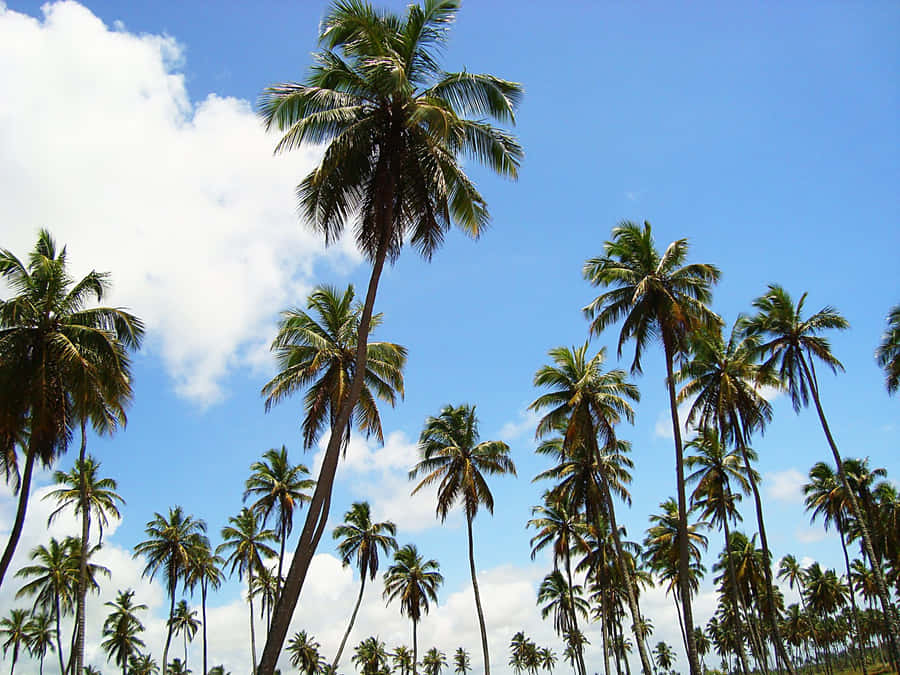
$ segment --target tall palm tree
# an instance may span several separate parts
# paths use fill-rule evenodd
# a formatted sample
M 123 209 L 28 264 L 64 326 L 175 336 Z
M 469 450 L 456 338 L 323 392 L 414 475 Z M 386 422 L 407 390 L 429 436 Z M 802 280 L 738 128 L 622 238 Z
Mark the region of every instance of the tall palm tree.
M 112 658 L 117 665 L 121 667 L 124 675 L 128 672 L 129 661 L 140 653 L 145 646 L 144 641 L 138 635 L 144 631 L 144 626 L 135 614 L 139 611 L 144 611 L 148 609 L 147 605 L 141 603 L 135 604 L 133 600 L 134 590 L 129 589 L 124 591 L 119 591 L 115 601 L 104 604 L 112 609 L 105 621 L 103 627 L 103 636 L 105 640 L 100 644 L 108 655 L 108 659 Z
M 458 675 L 467 675 L 471 670 L 471 663 L 469 654 L 463 647 L 459 647 L 454 654 L 453 661 L 454 659 L 454 672 Z
M 168 672 L 168 653 L 172 636 L 172 627 L 171 620 L 174 615 L 175 605 L 175 595 L 179 584 L 187 584 L 193 559 L 209 548 L 209 542 L 205 535 L 206 525 L 204 521 L 185 513 L 179 505 L 169 509 L 167 518 L 156 512 L 153 519 L 147 523 L 145 531 L 148 539 L 135 545 L 135 557 L 143 555 L 147 562 L 141 576 L 148 576 L 152 580 L 158 571 L 162 573 L 170 601 L 167 635 L 162 660 L 163 675 Z
M 184 643 L 184 658 L 183 662 L 186 668 L 188 665 L 188 642 L 192 641 L 199 627 L 199 623 L 196 618 L 197 610 L 191 610 L 185 600 L 180 600 L 176 606 L 175 611 L 170 620 L 173 636 L 177 636 L 183 633 Z
M 109 274 L 93 271 L 76 282 L 68 273 L 66 248 L 58 249 L 50 233 L 42 229 L 26 265 L 7 249 L 0 249 L 0 275 L 14 295 L 0 301 L 0 455 L 5 458 L 6 472 L 10 477 L 9 457 L 28 429 L 24 469 L 18 486 L 19 500 L 9 540 L 0 561 L 0 586 L 5 577 L 23 528 L 35 460 L 48 467 L 67 449 L 75 418 L 89 419 L 100 432 L 125 422 L 124 408 L 131 396 L 129 350 L 139 348 L 143 335 L 143 324 L 137 317 L 118 307 L 85 307 L 92 297 L 100 303 L 109 289 Z
M 676 360 L 685 350 L 689 336 L 701 328 L 710 328 L 722 322 L 707 306 L 711 298 L 711 286 L 719 280 L 719 269 L 709 264 L 686 264 L 689 244 L 685 238 L 672 242 L 662 254 L 657 251 L 649 222 L 642 226 L 626 221 L 613 229 L 612 239 L 604 244 L 604 256 L 587 260 L 584 266 L 584 276 L 592 285 L 611 288 L 593 300 L 584 310 L 591 323 L 590 334 L 597 335 L 620 319 L 624 320 L 619 336 L 617 351 L 620 358 L 626 342 L 633 339 L 636 343 L 631 372 L 641 372 L 641 357 L 650 340 L 659 339 L 663 346 L 675 449 L 678 504 L 678 524 L 681 531 L 679 557 L 682 611 L 686 626 L 688 659 L 691 675 L 701 675 L 699 661 L 693 637 L 693 617 L 688 582 L 690 566 L 687 531 L 687 502 L 684 479 L 682 438 L 675 393 L 674 366 Z
M 759 336 L 761 342 L 760 349 L 768 358 L 764 366 L 777 370 L 779 379 L 790 394 L 795 412 L 807 406 L 812 399 L 836 465 L 841 482 L 847 494 L 850 511 L 859 526 L 864 549 L 875 574 L 879 598 L 889 626 L 888 641 L 891 657 L 895 664 L 900 664 L 900 618 L 895 604 L 891 602 L 881 565 L 874 553 L 869 524 L 854 492 L 850 487 L 841 456 L 826 419 L 821 401 L 815 366 L 817 359 L 836 373 L 844 367 L 832 353 L 829 342 L 821 333 L 828 330 L 842 330 L 849 327 L 848 322 L 834 308 L 827 306 L 806 318 L 802 317 L 806 294 L 802 295 L 796 306 L 785 289 L 777 285 L 770 285 L 767 293 L 752 302 L 758 313 L 746 320 L 745 329 L 751 335 Z
M 47 651 L 54 651 L 53 638 L 53 621 L 51 616 L 45 612 L 41 612 L 31 617 L 26 627 L 28 648 L 30 655 L 39 659 L 39 673 L 43 675 L 43 664 Z
M 305 675 L 316 675 L 323 669 L 325 662 L 319 652 L 320 644 L 304 631 L 299 631 L 289 641 L 286 649 L 290 656 L 291 665 L 299 669 L 299 671 Z
M 309 469 L 303 464 L 293 465 L 289 462 L 286 447 L 282 446 L 280 450 L 272 448 L 264 453 L 262 461 L 255 462 L 250 466 L 251 474 L 245 483 L 244 501 L 251 496 L 257 498 L 250 508 L 261 516 L 263 527 L 267 523 L 269 516 L 274 513 L 280 542 L 277 573 L 277 580 L 279 592 L 282 578 L 283 562 L 286 540 L 292 531 L 294 511 L 297 506 L 309 502 L 311 497 L 305 492 L 315 487 L 315 481 L 303 477 L 309 475 Z
M 258 517 L 249 509 L 244 507 L 237 516 L 230 517 L 227 526 L 222 529 L 221 534 L 223 543 L 216 548 L 217 554 L 228 552 L 228 556 L 225 560 L 225 565 L 231 565 L 231 575 L 236 571 L 240 581 L 246 574 L 248 581 L 248 597 L 250 613 L 251 655 L 252 673 L 256 675 L 256 660 L 255 633 L 253 611 L 253 601 L 249 591 L 253 584 L 254 574 L 258 574 L 264 567 L 263 558 L 275 558 L 276 552 L 268 543 L 278 541 L 278 536 L 273 530 L 262 529 Z
M 13 675 L 16 663 L 18 659 L 20 649 L 24 646 L 27 647 L 28 643 L 27 638 L 27 625 L 29 617 L 28 611 L 24 609 L 11 609 L 8 617 L 0 618 L 0 640 L 4 640 L 2 644 L 4 658 L 6 657 L 9 650 L 12 649 L 10 675 Z
M 549 409 L 539 422 L 535 435 L 540 438 L 557 429 L 565 428 L 563 449 L 570 458 L 578 452 L 586 455 L 592 465 L 586 476 L 581 472 L 560 467 L 556 477 L 581 475 L 588 480 L 581 483 L 589 488 L 577 496 L 570 493 L 584 509 L 588 521 L 595 521 L 602 511 L 610 522 L 617 554 L 616 559 L 632 618 L 632 627 L 639 625 L 641 619 L 636 592 L 631 576 L 624 568 L 624 552 L 619 534 L 611 492 L 616 487 L 607 462 L 600 461 L 603 451 L 618 457 L 615 427 L 623 419 L 633 423 L 634 414 L 630 402 L 640 400 L 638 388 L 627 381 L 623 370 L 602 371 L 606 353 L 605 347 L 592 358 L 587 357 L 588 345 L 586 341 L 581 348 L 558 347 L 548 352 L 554 365 L 545 365 L 535 373 L 534 385 L 550 389 L 531 404 L 530 408 L 537 411 Z M 646 647 L 638 638 L 639 649 L 644 675 L 651 675 L 652 667 Z M 589 489 L 594 484 L 600 489 Z
M 401 614 L 407 616 L 412 621 L 413 653 L 413 675 L 417 675 L 417 625 L 423 614 L 427 614 L 430 608 L 429 602 L 437 602 L 437 591 L 443 581 L 438 562 L 432 559 L 424 560 L 414 545 L 409 544 L 394 552 L 394 562 L 384 574 L 385 589 L 383 595 L 386 601 L 399 600 Z
M 354 222 L 357 244 L 373 265 L 360 323 L 354 377 L 333 427 L 342 431 L 348 424 L 362 388 L 366 357 L 366 340 L 378 285 L 385 262 L 396 260 L 406 238 L 429 260 L 454 222 L 471 237 L 478 237 L 490 221 L 486 203 L 464 171 L 459 158 L 462 154 L 485 165 L 500 175 L 516 178 L 523 153 L 515 137 L 488 124 L 489 118 L 513 124 L 522 86 L 496 77 L 469 72 L 447 73 L 440 68 L 438 57 L 459 6 L 459 0 L 425 0 L 423 5 L 411 4 L 402 17 L 387 11 L 377 11 L 367 2 L 335 2 L 320 25 L 321 51 L 314 56 L 316 62 L 304 84 L 280 84 L 265 90 L 259 105 L 267 127 L 284 133 L 275 152 L 293 149 L 306 142 L 328 143 L 321 163 L 298 187 L 299 202 L 308 222 L 331 244 L 339 238 L 346 222 Z M 324 505 L 332 489 L 342 434 L 332 434 L 295 560 L 298 566 L 288 573 L 286 601 L 276 615 L 271 643 L 263 657 L 263 673 L 272 674 L 303 579 L 318 541 L 313 535 L 328 515 Z
M 875 353 L 876 359 L 879 366 L 884 369 L 886 376 L 886 385 L 889 393 L 894 394 L 900 386 L 900 305 L 896 305 L 891 310 L 887 318 L 887 328 Z
M 392 521 L 372 522 L 369 502 L 355 502 L 344 516 L 344 523 L 336 527 L 333 533 L 333 538 L 340 541 L 337 548 L 344 566 L 350 565 L 356 558 L 356 567 L 360 575 L 360 590 L 348 626 L 332 664 L 332 669 L 336 671 L 344 648 L 353 626 L 362 600 L 367 578 L 374 580 L 379 568 L 379 549 L 386 555 L 391 551 L 397 550 L 396 533 L 396 526 Z
M 208 662 L 207 616 L 206 612 L 208 589 L 218 589 L 224 581 L 224 574 L 222 570 L 224 559 L 212 552 L 208 540 L 201 540 L 193 549 L 187 566 L 185 584 L 192 592 L 195 587 L 199 585 L 201 593 L 201 618 L 203 653 L 203 672 L 208 673 Z
M 472 523 L 482 505 L 493 515 L 494 499 L 486 480 L 485 475 L 516 474 L 515 464 L 509 456 L 509 446 L 501 441 L 479 441 L 478 421 L 474 406 L 464 404 L 457 407 L 446 405 L 436 417 L 427 417 L 418 445 L 420 460 L 409 473 L 409 479 L 422 478 L 411 494 L 438 482 L 436 514 L 444 522 L 451 508 L 458 502 L 462 504 L 466 519 L 470 570 L 483 650 L 483 666 L 485 675 L 490 675 L 490 661 L 485 622 L 475 567 Z

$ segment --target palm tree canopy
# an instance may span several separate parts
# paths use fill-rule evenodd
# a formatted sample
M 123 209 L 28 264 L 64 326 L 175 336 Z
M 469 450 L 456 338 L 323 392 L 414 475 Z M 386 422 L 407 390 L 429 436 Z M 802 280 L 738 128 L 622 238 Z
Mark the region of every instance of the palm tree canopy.
M 190 567 L 192 559 L 201 551 L 209 548 L 209 542 L 205 535 L 206 529 L 205 522 L 185 513 L 179 505 L 169 509 L 167 518 L 155 512 L 154 519 L 148 522 L 145 530 L 148 540 L 136 544 L 134 556 L 143 555 L 147 562 L 142 575 L 152 578 L 162 569 L 167 590 L 171 595 Z
M 696 453 L 685 458 L 685 466 L 694 472 L 686 477 L 687 484 L 697 484 L 690 498 L 694 507 L 700 510 L 700 516 L 714 524 L 724 522 L 725 518 L 740 520 L 740 515 L 736 508 L 736 502 L 741 499 L 741 494 L 749 494 L 750 486 L 744 471 L 742 457 L 739 451 L 735 450 L 728 451 L 721 443 L 718 434 L 713 430 L 705 428 L 685 446 Z
M 77 460 L 72 470 L 68 473 L 57 471 L 54 475 L 54 480 L 60 487 L 45 495 L 44 499 L 55 498 L 59 504 L 58 508 L 51 513 L 48 520 L 49 525 L 65 507 L 74 506 L 76 515 L 86 509 L 95 515 L 99 526 L 100 542 L 102 542 L 103 528 L 108 525 L 110 515 L 119 521 L 121 517 L 117 503 L 125 504 L 125 500 L 116 493 L 117 483 L 113 478 L 99 478 L 100 463 L 89 455 L 84 461 Z M 85 499 L 81 498 L 83 488 Z M 82 488 L 82 478 L 84 483 Z
M 351 285 L 342 293 L 330 286 L 317 286 L 307 299 L 307 312 L 295 307 L 282 313 L 278 332 L 270 347 L 276 356 L 278 372 L 263 388 L 266 410 L 300 390 L 306 390 L 304 405 L 306 413 L 302 426 L 305 449 L 312 447 L 323 430 L 334 424 L 342 402 L 348 393 L 353 377 L 362 306 L 354 301 L 354 289 Z M 404 394 L 403 372 L 408 351 L 396 343 L 367 341 L 367 357 L 363 387 L 353 414 L 353 421 L 367 436 L 373 433 L 381 444 L 384 440 L 376 398 L 395 406 L 398 394 L 402 398 Z M 382 314 L 374 314 L 371 319 L 369 334 L 382 323 Z
M 173 634 L 177 635 L 183 632 L 187 637 L 188 641 L 192 641 L 201 623 L 197 620 L 197 610 L 191 610 L 185 600 L 180 600 L 176 605 L 174 613 L 169 622 L 173 630 Z
M 438 481 L 436 514 L 444 521 L 453 505 L 458 501 L 462 502 L 467 518 L 474 518 L 481 504 L 492 514 L 494 504 L 493 497 L 484 475 L 509 474 L 516 475 L 515 464 L 509 456 L 510 447 L 502 441 L 479 441 L 478 422 L 474 406 L 464 404 L 457 407 L 446 405 L 437 417 L 428 417 L 419 439 L 418 447 L 421 459 L 409 473 L 410 480 L 424 475 L 412 494 Z
M 41 607 L 51 610 L 59 600 L 61 612 L 67 612 L 73 606 L 79 573 L 76 551 L 72 550 L 77 540 L 70 537 L 61 541 L 52 537 L 47 545 L 40 545 L 31 550 L 30 557 L 35 564 L 25 566 L 18 570 L 14 576 L 26 579 L 33 578 L 17 592 L 16 597 L 35 596 L 34 607 Z
M 678 523 L 678 508 L 674 499 L 670 498 L 660 504 L 662 513 L 650 515 L 651 527 L 647 530 L 647 534 L 643 543 L 644 549 L 643 557 L 652 569 L 668 582 L 668 590 L 678 589 L 679 528 Z M 690 565 L 689 570 L 689 584 L 693 591 L 698 587 L 704 568 L 701 563 L 702 551 L 706 549 L 708 538 L 697 531 L 700 527 L 707 527 L 704 521 L 688 525 L 688 545 Z
M 558 569 L 545 576 L 539 588 L 537 599 L 538 604 L 544 603 L 541 609 L 541 617 L 545 618 L 552 613 L 554 617 L 554 628 L 561 636 L 574 628 L 572 621 L 574 613 L 580 615 L 586 620 L 588 616 L 589 604 L 583 597 L 583 589 L 581 585 L 575 583 L 570 589 L 565 578 Z
M 363 578 L 368 573 L 370 579 L 374 579 L 379 567 L 379 549 L 385 554 L 398 548 L 396 540 L 396 526 L 392 521 L 372 522 L 369 502 L 355 502 L 344 516 L 344 523 L 336 527 L 333 532 L 333 539 L 341 540 L 337 546 L 337 550 L 345 566 L 349 565 L 356 556 L 356 566 Z
M 891 309 L 887 321 L 887 328 L 875 353 L 877 364 L 885 370 L 887 390 L 891 393 L 895 393 L 900 387 L 900 304 Z
M 313 675 L 321 670 L 324 664 L 324 660 L 319 653 L 320 645 L 314 638 L 305 631 L 301 631 L 296 633 L 288 642 L 286 649 L 290 656 L 291 665 L 297 668 L 302 672 L 308 675 Z
M 231 573 L 238 572 L 238 579 L 242 579 L 244 574 L 257 575 L 264 569 L 263 559 L 277 557 L 277 551 L 267 544 L 271 542 L 277 542 L 278 538 L 274 531 L 267 529 L 261 529 L 257 516 L 250 509 L 243 507 L 237 516 L 229 517 L 229 524 L 220 530 L 223 541 L 216 549 L 217 554 L 229 552 L 224 565 L 231 565 Z
M 440 573 L 438 561 L 432 559 L 424 560 L 414 545 L 409 544 L 394 552 L 394 564 L 389 567 L 384 576 L 385 586 L 383 596 L 387 601 L 399 600 L 401 612 L 415 622 L 419 621 L 423 613 L 427 614 L 430 608 L 429 602 L 437 602 L 437 592 L 444 579 Z
M 516 178 L 523 151 L 513 136 L 490 125 L 485 118 L 512 123 L 522 94 L 522 86 L 490 75 L 442 72 L 437 61 L 459 6 L 459 0 L 426 0 L 422 6 L 410 3 L 404 17 L 375 9 L 367 2 L 335 2 L 321 25 L 321 49 L 305 82 L 282 84 L 266 89 L 258 104 L 267 128 L 283 132 L 275 153 L 312 143 L 328 143 L 321 164 L 296 188 L 300 210 L 309 224 L 330 243 L 338 240 L 346 222 L 352 222 L 358 248 L 373 261 L 380 250 L 393 261 L 407 237 L 423 256 L 430 259 L 453 221 L 474 238 L 481 234 L 490 219 L 484 200 L 462 169 L 459 154 L 476 160 L 502 175 Z
M 305 492 L 315 487 L 315 480 L 302 478 L 310 472 L 303 464 L 292 465 L 288 459 L 286 447 L 282 446 L 280 450 L 272 448 L 264 453 L 262 461 L 255 462 L 250 466 L 251 474 L 245 484 L 244 500 L 252 496 L 257 498 L 250 508 L 261 516 L 264 525 L 270 514 L 275 513 L 279 529 L 289 535 L 292 530 L 294 510 L 296 506 L 311 501 L 311 496 Z

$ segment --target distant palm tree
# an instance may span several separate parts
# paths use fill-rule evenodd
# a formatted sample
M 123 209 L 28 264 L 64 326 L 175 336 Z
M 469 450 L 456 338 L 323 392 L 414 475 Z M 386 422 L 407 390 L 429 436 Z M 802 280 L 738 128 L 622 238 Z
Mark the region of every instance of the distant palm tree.
M 689 247 L 686 239 L 675 240 L 661 255 L 657 250 L 648 221 L 642 226 L 626 221 L 613 229 L 612 240 L 604 243 L 604 256 L 586 260 L 583 271 L 585 277 L 593 286 L 612 287 L 592 301 L 583 311 L 591 321 L 590 332 L 595 336 L 620 319 L 624 319 L 618 342 L 617 352 L 620 358 L 626 341 L 635 340 L 635 354 L 631 368 L 632 372 L 641 372 L 641 356 L 651 340 L 660 339 L 665 357 L 666 377 L 675 446 L 678 505 L 678 524 L 682 534 L 678 561 L 682 586 L 680 594 L 687 636 L 687 652 L 691 675 L 701 675 L 699 661 L 693 639 L 693 618 L 688 583 L 690 563 L 687 534 L 688 512 L 684 478 L 682 438 L 675 393 L 674 362 L 684 352 L 690 335 L 698 330 L 721 324 L 721 319 L 707 307 L 711 297 L 711 286 L 718 281 L 720 273 L 717 267 L 707 264 L 685 264 Z
M 207 596 L 209 588 L 218 589 L 225 579 L 223 571 L 224 559 L 212 552 L 208 540 L 201 540 L 194 548 L 191 557 L 188 562 L 188 568 L 186 574 L 186 587 L 192 590 L 199 584 L 201 592 L 201 615 L 203 654 L 203 672 L 207 673 L 207 653 L 208 649 L 207 630 L 208 625 L 206 609 L 207 603 Z
M 103 637 L 106 638 L 101 645 L 108 655 L 108 659 L 112 658 L 117 665 L 121 667 L 124 675 L 126 675 L 129 661 L 140 653 L 141 649 L 145 647 L 145 642 L 137 635 L 144 631 L 144 627 L 135 612 L 148 610 L 147 605 L 133 603 L 134 590 L 119 591 L 115 601 L 104 603 L 113 610 L 107 617 L 103 626 Z
M 551 674 L 558 660 L 558 659 L 554 651 L 548 647 L 538 649 L 538 654 L 542 670 L 545 670 Z
M 180 600 L 176 606 L 175 611 L 170 620 L 173 636 L 183 635 L 184 641 L 184 666 L 188 667 L 188 658 L 187 654 L 188 642 L 192 641 L 200 625 L 196 618 L 197 610 L 191 610 L 185 600 Z
M 130 657 L 128 664 L 128 669 L 129 675 L 154 675 L 159 672 L 159 667 L 155 660 L 147 654 Z
M 413 652 L 407 647 L 402 645 L 395 648 L 390 655 L 395 668 L 400 669 L 400 675 L 407 675 L 412 672 L 413 666 Z
M 471 669 L 471 665 L 469 653 L 462 647 L 459 647 L 454 654 L 454 665 L 455 667 L 454 672 L 458 675 L 467 675 Z
M 443 523 L 454 504 L 461 502 L 466 517 L 470 571 L 482 641 L 484 674 L 490 675 L 490 660 L 485 622 L 475 567 L 472 523 L 482 505 L 493 515 L 494 499 L 485 477 L 489 475 L 516 474 L 515 464 L 509 455 L 509 446 L 501 441 L 479 441 L 478 421 L 474 406 L 464 404 L 457 407 L 445 406 L 437 417 L 427 417 L 418 445 L 420 460 L 409 473 L 410 480 L 422 477 L 412 494 L 438 482 L 436 512 Z
M 168 672 L 172 675 L 189 675 L 193 672 L 187 667 L 188 666 L 176 657 L 168 666 Z
M 297 668 L 305 675 L 317 675 L 322 669 L 325 663 L 319 652 L 320 644 L 304 631 L 299 631 L 288 642 L 286 650 L 290 655 L 290 659 L 291 665 Z
M 340 541 L 337 548 L 344 566 L 350 565 L 356 559 L 356 567 L 360 575 L 360 590 L 349 623 L 332 664 L 333 669 L 337 669 L 344 647 L 352 629 L 362 600 L 367 578 L 374 580 L 379 568 L 379 549 L 386 555 L 390 551 L 397 551 L 396 526 L 392 521 L 372 522 L 369 502 L 355 502 L 344 516 L 344 523 L 336 527 L 333 532 L 333 538 Z
M 42 612 L 32 616 L 26 627 L 28 648 L 30 654 L 39 659 L 39 672 L 43 675 L 43 664 L 47 651 L 54 651 L 53 638 L 53 621 L 51 615 Z
M 276 564 L 271 567 L 264 565 L 253 578 L 253 584 L 249 591 L 249 596 L 260 599 L 260 617 L 266 619 L 266 630 L 268 630 L 271 624 L 271 614 L 277 601 L 279 580 L 276 571 Z
M 447 659 L 445 654 L 439 651 L 435 646 L 428 650 L 423 658 L 422 663 L 425 675 L 440 675 L 443 669 L 447 664 Z
M 306 491 L 315 488 L 315 481 L 304 477 L 309 474 L 308 468 L 302 464 L 293 465 L 289 462 L 286 447 L 282 446 L 280 450 L 272 448 L 264 453 L 262 461 L 254 462 L 250 468 L 252 472 L 245 485 L 244 500 L 251 496 L 257 498 L 250 508 L 261 516 L 262 527 L 266 525 L 269 515 L 275 513 L 280 544 L 276 581 L 279 594 L 283 572 L 283 562 L 286 540 L 292 531 L 295 508 L 310 501 L 311 497 Z
M 889 393 L 894 394 L 900 386 L 900 304 L 891 309 L 887 319 L 887 328 L 875 353 L 878 365 L 885 370 L 886 377 L 886 385 Z
M 135 545 L 135 557 L 143 555 L 147 562 L 141 576 L 148 576 L 152 580 L 158 571 L 162 573 L 170 601 L 167 636 L 163 653 L 163 675 L 167 675 L 168 655 L 172 634 L 171 620 L 174 616 L 176 591 L 180 583 L 187 585 L 194 559 L 205 554 L 209 547 L 209 542 L 205 535 L 206 525 L 204 521 L 185 514 L 180 505 L 170 509 L 167 518 L 156 512 L 154 519 L 148 522 L 145 531 L 148 539 Z
M 10 675 L 13 675 L 20 650 L 23 646 L 27 648 L 28 642 L 27 626 L 29 614 L 27 610 L 23 609 L 11 609 L 8 617 L 0 618 L 0 640 L 4 640 L 2 644 L 4 658 L 10 649 L 12 651 Z
M 553 613 L 554 630 L 561 636 L 574 629 L 575 624 L 573 618 L 579 615 L 585 620 L 588 616 L 589 604 L 583 597 L 583 590 L 581 586 L 576 584 L 570 588 L 560 572 L 556 570 L 545 576 L 539 588 L 537 599 L 538 604 L 545 603 L 541 608 L 541 615 L 543 619 Z
M 675 655 L 671 647 L 661 640 L 654 648 L 654 652 L 657 665 L 665 672 L 668 672 L 672 667 Z
M 428 613 L 431 601 L 437 603 L 437 592 L 444 579 L 440 573 L 438 561 L 432 559 L 424 560 L 414 545 L 408 544 L 394 553 L 394 564 L 389 567 L 384 576 L 385 587 L 384 598 L 388 601 L 399 600 L 401 614 L 407 616 L 412 621 L 413 653 L 413 675 L 417 675 L 417 625 L 423 615 Z
M 352 660 L 357 666 L 361 668 L 361 675 L 380 675 L 387 666 L 388 656 L 385 648 L 385 644 L 375 637 L 369 637 L 360 643 L 355 649 L 355 654 Z
M 246 573 L 248 581 L 248 597 L 250 613 L 251 661 L 253 675 L 256 675 L 256 662 L 255 633 L 253 611 L 253 601 L 249 591 L 253 584 L 254 574 L 258 574 L 264 567 L 263 558 L 275 558 L 276 552 L 268 543 L 278 541 L 278 537 L 273 530 L 261 529 L 257 516 L 249 509 L 244 507 L 237 516 L 228 518 L 229 525 L 223 528 L 221 532 L 223 543 L 217 547 L 216 554 L 230 552 L 225 561 L 225 565 L 231 565 L 231 573 L 237 572 L 240 581 Z

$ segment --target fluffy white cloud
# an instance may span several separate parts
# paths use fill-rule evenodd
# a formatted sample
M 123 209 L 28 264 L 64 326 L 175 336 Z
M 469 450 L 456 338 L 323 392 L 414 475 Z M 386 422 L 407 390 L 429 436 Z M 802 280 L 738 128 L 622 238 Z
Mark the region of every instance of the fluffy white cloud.
M 769 498 L 787 503 L 802 504 L 804 500 L 803 487 L 807 479 L 805 475 L 796 469 L 793 468 L 777 472 L 768 472 L 764 475 L 765 489 Z
M 504 441 L 510 442 L 518 439 L 527 433 L 532 436 L 540 418 L 536 411 L 526 409 L 519 412 L 517 420 L 508 421 L 503 425 L 497 435 Z
M 247 101 L 207 94 L 198 104 L 192 101 L 179 68 L 184 56 L 182 47 L 168 35 L 136 35 L 106 26 L 86 8 L 72 1 L 45 5 L 41 21 L 0 6 L 0 90 L 16 94 L 0 97 L 0 194 L 4 225 L 2 245 L 23 257 L 32 249 L 39 226 L 49 228 L 59 243 L 68 243 L 72 269 L 80 275 L 92 268 L 111 272 L 114 285 L 112 303 L 128 306 L 148 323 L 150 349 L 160 354 L 179 394 L 205 405 L 222 398 L 221 382 L 231 369 L 263 363 L 276 312 L 304 297 L 318 259 L 345 265 L 359 259 L 351 244 L 343 244 L 326 253 L 319 239 L 297 221 L 292 187 L 314 166 L 319 151 L 311 149 L 273 158 L 274 137 L 266 135 Z

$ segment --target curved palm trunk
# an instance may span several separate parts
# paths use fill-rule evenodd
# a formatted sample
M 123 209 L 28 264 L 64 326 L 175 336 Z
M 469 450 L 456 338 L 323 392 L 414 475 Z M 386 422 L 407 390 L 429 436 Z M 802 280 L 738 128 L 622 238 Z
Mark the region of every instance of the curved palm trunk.
M 844 557 L 850 594 L 852 614 L 858 642 L 857 641 L 856 648 L 862 670 L 863 675 L 868 675 L 866 665 L 865 644 L 863 634 L 860 627 L 859 620 L 859 616 L 852 579 L 849 560 L 844 533 L 844 525 L 840 516 L 837 523 Z
M 810 385 L 810 389 L 822 427 L 836 463 L 842 485 L 849 499 L 852 514 L 859 524 L 864 548 L 875 578 L 875 584 L 888 627 L 887 636 L 891 659 L 896 664 L 900 664 L 900 620 L 896 606 L 891 602 L 882 568 L 874 552 L 868 523 L 847 478 L 841 457 L 826 420 L 820 399 L 814 368 L 801 357 L 801 363 Z
M 327 521 L 333 484 L 341 447 L 351 420 L 351 413 L 360 395 L 364 381 L 368 337 L 378 284 L 386 258 L 387 242 L 383 240 L 379 245 L 372 271 L 358 331 L 356 357 L 353 377 L 347 398 L 342 404 L 332 429 L 322 466 L 299 541 L 273 615 L 272 625 L 269 631 L 259 666 L 260 675 L 273 675 L 310 564 Z M 384 222 L 390 224 L 393 220 L 392 204 L 393 184 L 387 192 L 391 198 L 386 200 Z
M 3 580 L 10 565 L 23 528 L 29 495 L 30 485 L 36 456 L 36 452 L 29 441 L 29 446 L 19 490 L 19 497 L 16 514 L 8 542 L 0 562 L 0 587 L 2 587 Z
M 207 651 L 207 627 L 206 604 L 207 589 L 205 580 L 201 580 L 201 585 L 202 629 L 203 649 L 203 671 L 204 675 L 208 674 Z
M 257 666 L 255 640 L 255 633 L 253 609 L 252 595 L 251 591 L 252 587 L 253 571 L 251 565 L 248 572 L 248 595 L 250 623 L 251 649 L 251 662 L 253 675 L 256 675 L 257 671 Z
M 174 615 L 175 597 L 175 587 L 174 584 L 170 592 L 170 610 L 169 619 L 167 623 L 168 628 L 167 631 L 167 637 L 163 653 L 162 675 L 166 675 L 168 671 L 168 665 L 167 658 L 172 636 L 172 620 Z
M 276 586 L 276 603 L 281 594 L 282 581 L 283 563 L 286 543 L 287 531 L 287 522 L 283 520 L 281 524 L 281 537 Z M 266 630 L 270 630 L 271 626 L 271 622 L 269 619 L 269 625 Z
M 82 418 L 81 423 L 81 445 L 79 459 L 81 468 L 80 475 L 80 492 L 82 524 L 81 553 L 79 564 L 79 574 L 77 607 L 76 612 L 76 639 L 73 651 L 74 661 L 74 668 L 73 673 L 81 675 L 83 669 L 85 634 L 85 622 L 87 579 L 87 557 L 89 546 L 90 520 L 90 509 L 87 503 L 87 489 L 84 472 L 84 466 L 86 450 L 86 419 Z
M 565 562 L 569 592 L 569 598 L 571 613 L 572 629 L 578 633 L 577 613 L 574 598 L 573 585 L 569 552 L 567 550 L 565 558 Z M 574 650 L 575 654 L 576 670 L 579 675 L 586 675 L 586 670 L 583 657 L 583 648 L 580 641 Z
M 337 672 L 337 667 L 349 636 L 352 630 L 363 595 L 366 582 L 366 577 L 365 570 L 361 570 L 361 585 L 357 600 L 348 625 L 338 650 L 331 667 L 332 672 Z
M 474 558 L 472 524 L 472 517 L 467 514 L 467 522 L 468 546 L 470 569 L 481 636 L 484 664 L 484 671 L 485 675 L 490 675 L 490 661 L 485 623 L 476 574 Z
M 734 605 L 735 616 L 738 617 L 741 605 L 737 589 L 737 580 L 734 568 L 734 562 L 730 553 L 730 530 L 728 524 L 727 515 L 723 520 L 726 544 L 726 555 L 729 574 L 731 578 L 732 590 L 732 601 Z M 741 671 L 744 675 L 749 675 L 749 669 L 746 660 L 743 644 L 743 637 L 739 629 L 737 637 L 737 651 L 739 659 Z
M 683 446 L 674 385 L 673 362 L 674 356 L 671 336 L 663 330 L 663 338 L 666 366 L 667 384 L 675 444 L 678 503 L 679 557 L 679 583 L 683 614 L 686 649 L 691 675 L 701 675 L 700 668 L 693 631 L 693 619 L 691 603 L 689 545 L 687 523 L 687 504 L 683 460 Z M 664 320 L 660 322 L 661 326 L 665 324 Z
M 794 667 L 785 650 L 778 624 L 778 615 L 775 605 L 771 566 L 771 557 L 764 522 L 762 504 L 757 484 L 753 477 L 753 473 L 744 442 L 739 440 L 739 446 L 754 498 L 760 542 L 763 551 L 765 583 L 766 581 L 769 627 L 771 632 L 775 650 L 776 662 L 784 665 L 790 675 L 795 675 Z

